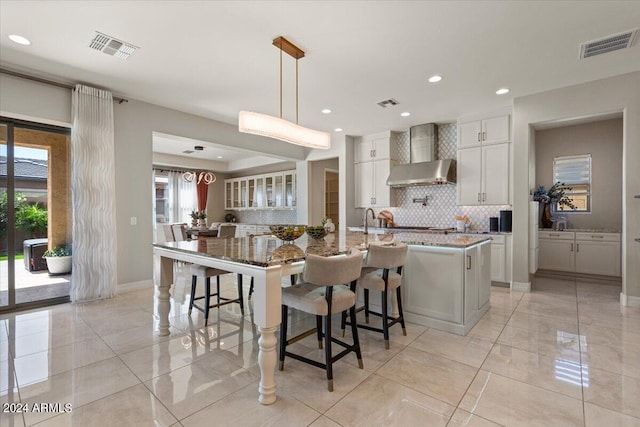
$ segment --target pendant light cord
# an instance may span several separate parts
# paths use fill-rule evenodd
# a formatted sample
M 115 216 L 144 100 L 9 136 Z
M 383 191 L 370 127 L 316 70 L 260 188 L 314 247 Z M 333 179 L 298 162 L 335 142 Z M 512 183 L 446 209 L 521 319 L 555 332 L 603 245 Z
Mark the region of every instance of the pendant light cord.
M 296 58 L 295 66 L 296 72 L 296 124 L 298 124 L 298 58 Z

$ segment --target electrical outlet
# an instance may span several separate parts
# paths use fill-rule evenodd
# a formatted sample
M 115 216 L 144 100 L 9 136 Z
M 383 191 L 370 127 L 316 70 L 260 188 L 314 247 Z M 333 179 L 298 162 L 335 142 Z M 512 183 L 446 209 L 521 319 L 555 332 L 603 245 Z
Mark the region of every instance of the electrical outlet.
M 135 216 L 130 218 L 130 225 L 134 226 L 137 225 L 137 216 L 136 218 Z

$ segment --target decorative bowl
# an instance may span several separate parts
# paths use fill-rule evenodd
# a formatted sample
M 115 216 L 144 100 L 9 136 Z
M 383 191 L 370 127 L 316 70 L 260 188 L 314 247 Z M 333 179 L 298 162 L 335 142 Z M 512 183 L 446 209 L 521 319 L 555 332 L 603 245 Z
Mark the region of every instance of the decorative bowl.
M 273 235 L 282 240 L 289 242 L 297 239 L 305 233 L 306 227 L 305 225 L 273 225 L 269 227 Z
M 308 226 L 307 225 L 306 232 L 311 238 L 316 239 L 322 239 L 328 234 L 328 230 L 323 227 L 325 226 Z

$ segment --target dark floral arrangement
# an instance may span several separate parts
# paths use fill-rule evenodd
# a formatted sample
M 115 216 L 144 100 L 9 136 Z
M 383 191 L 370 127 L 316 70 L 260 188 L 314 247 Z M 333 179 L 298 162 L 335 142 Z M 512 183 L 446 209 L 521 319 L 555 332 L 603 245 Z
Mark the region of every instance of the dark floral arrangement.
M 536 201 L 548 204 L 556 204 L 559 206 L 565 206 L 575 211 L 576 207 L 572 202 L 571 198 L 564 193 L 567 191 L 571 191 L 572 187 L 568 187 L 563 183 L 557 182 L 548 190 L 542 185 L 537 188 L 533 193 L 533 200 Z

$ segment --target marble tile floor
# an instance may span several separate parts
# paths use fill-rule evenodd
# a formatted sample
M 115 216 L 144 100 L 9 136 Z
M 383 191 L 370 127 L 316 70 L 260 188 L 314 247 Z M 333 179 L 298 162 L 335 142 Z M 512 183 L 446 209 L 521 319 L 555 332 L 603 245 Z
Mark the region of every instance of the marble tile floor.
M 236 303 L 212 310 L 207 328 L 199 311 L 187 316 L 189 278 L 181 276 L 172 293 L 171 336 L 159 337 L 153 334 L 153 289 L 125 292 L 110 300 L 84 304 L 67 304 L 0 317 L 0 404 L 5 409 L 27 404 L 31 411 L 20 413 L 0 412 L 0 426 L 223 426 L 545 426 L 640 426 L 640 307 L 619 307 L 620 284 L 555 276 L 535 277 L 532 293 L 512 292 L 505 288 L 492 287 L 491 309 L 468 335 L 463 337 L 408 323 L 408 336 L 403 336 L 399 327 L 391 328 L 391 348 L 385 351 L 382 335 L 360 329 L 365 369 L 359 370 L 353 354 L 334 364 L 334 393 L 327 392 L 324 371 L 288 358 L 283 372 L 277 372 L 278 401 L 269 407 L 258 404 L 257 332 L 251 321 L 251 304 L 243 317 Z M 314 335 L 291 346 L 291 350 L 322 360 Z M 315 324 L 314 318 L 292 311 L 290 323 L 293 334 Z M 223 279 L 224 292 L 233 295 L 236 291 L 231 275 Z M 38 411 L 32 410 L 42 403 L 61 404 Z

